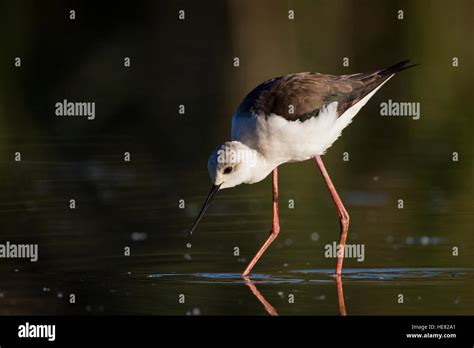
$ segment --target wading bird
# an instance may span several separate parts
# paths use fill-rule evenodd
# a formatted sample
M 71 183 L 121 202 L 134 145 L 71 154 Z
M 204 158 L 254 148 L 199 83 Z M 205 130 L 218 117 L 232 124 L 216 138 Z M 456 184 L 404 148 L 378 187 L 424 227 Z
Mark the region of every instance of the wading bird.
M 245 183 L 250 184 L 257 183 L 273 172 L 273 215 L 272 228 L 269 237 L 245 269 L 242 276 L 246 277 L 269 246 L 280 232 L 278 209 L 278 166 L 284 163 L 304 161 L 314 157 L 336 206 L 341 226 L 339 249 L 336 266 L 336 275 L 341 275 L 345 247 L 349 225 L 349 216 L 330 178 L 321 158 L 326 151 L 339 137 L 343 129 L 349 125 L 354 117 L 367 102 L 395 73 L 413 66 L 407 65 L 408 61 L 403 61 L 390 67 L 373 72 L 347 75 L 330 75 L 304 72 L 274 78 L 259 85 L 246 96 L 233 116 L 232 123 L 232 141 L 225 143 L 214 150 L 208 159 L 208 170 L 213 184 L 210 192 L 197 218 L 190 231 L 190 236 L 218 191 Z

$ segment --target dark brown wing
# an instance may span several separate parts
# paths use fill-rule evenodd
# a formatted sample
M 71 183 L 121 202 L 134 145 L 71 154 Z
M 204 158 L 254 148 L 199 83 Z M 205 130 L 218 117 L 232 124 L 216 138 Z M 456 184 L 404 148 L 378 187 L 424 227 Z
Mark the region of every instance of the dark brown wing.
M 396 72 L 411 67 L 406 65 L 409 61 L 404 61 L 385 69 L 370 73 L 363 73 L 348 75 L 325 75 L 317 73 L 301 73 L 283 76 L 264 82 L 249 93 L 240 106 L 237 112 L 252 112 L 258 115 L 267 117 L 272 114 L 280 116 L 291 121 L 297 120 L 304 121 L 319 114 L 320 110 L 326 105 L 338 101 L 338 114 L 341 115 L 348 109 L 377 87 Z

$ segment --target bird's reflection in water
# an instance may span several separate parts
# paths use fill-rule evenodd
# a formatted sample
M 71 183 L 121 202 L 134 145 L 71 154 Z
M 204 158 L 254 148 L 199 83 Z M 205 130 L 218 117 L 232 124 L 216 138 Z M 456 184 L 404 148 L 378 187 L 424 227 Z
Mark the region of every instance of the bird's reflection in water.
M 254 282 L 247 276 L 243 276 L 243 278 L 246 284 L 250 289 L 253 295 L 261 302 L 268 314 L 274 316 L 278 316 L 278 314 L 276 310 L 265 298 L 258 290 Z
M 347 314 L 344 300 L 343 287 L 342 279 L 341 275 L 336 275 L 335 277 L 336 281 L 337 295 L 338 302 L 339 314 L 342 316 L 346 316 Z
M 265 298 L 258 290 L 254 281 L 253 281 L 247 276 L 242 276 L 246 284 L 250 289 L 252 293 L 264 307 L 268 314 L 274 316 L 278 316 L 278 312 Z M 335 278 L 336 283 L 338 304 L 339 313 L 342 317 L 347 315 L 344 299 L 342 278 L 340 275 L 336 275 Z

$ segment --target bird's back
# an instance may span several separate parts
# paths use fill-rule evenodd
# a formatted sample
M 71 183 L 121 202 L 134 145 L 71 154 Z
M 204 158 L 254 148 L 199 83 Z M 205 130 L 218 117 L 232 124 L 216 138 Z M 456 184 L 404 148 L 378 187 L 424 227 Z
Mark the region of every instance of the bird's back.
M 406 60 L 388 68 L 369 73 L 362 73 L 347 75 L 329 75 L 306 72 L 277 77 L 261 84 L 251 91 L 244 99 L 234 115 L 232 126 L 232 138 L 273 156 L 281 157 L 282 161 L 302 160 L 324 152 L 336 140 L 343 128 L 347 126 L 355 115 L 367 101 L 395 72 L 408 68 Z

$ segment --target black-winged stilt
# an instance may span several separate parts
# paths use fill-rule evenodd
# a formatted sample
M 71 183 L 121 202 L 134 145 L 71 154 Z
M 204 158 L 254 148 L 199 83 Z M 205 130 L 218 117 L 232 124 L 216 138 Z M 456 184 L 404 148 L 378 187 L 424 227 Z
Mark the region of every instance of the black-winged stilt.
M 278 209 L 278 166 L 284 163 L 303 161 L 314 157 L 327 185 L 338 212 L 341 227 L 339 248 L 336 266 L 336 275 L 341 275 L 345 247 L 349 225 L 349 215 L 336 190 L 322 161 L 321 156 L 339 137 L 343 129 L 349 125 L 354 117 L 367 102 L 395 73 L 413 66 L 407 66 L 408 61 L 403 61 L 390 67 L 369 73 L 360 73 L 348 75 L 329 75 L 305 72 L 278 77 L 267 81 L 259 85 L 246 96 L 233 116 L 232 123 L 232 141 L 225 143 L 214 150 L 208 161 L 208 168 L 213 185 L 209 194 L 190 232 L 192 234 L 216 193 L 221 189 L 233 187 L 243 183 L 252 184 L 261 181 L 273 171 L 273 220 L 270 235 L 244 271 L 242 275 L 246 278 L 256 263 L 280 232 Z

